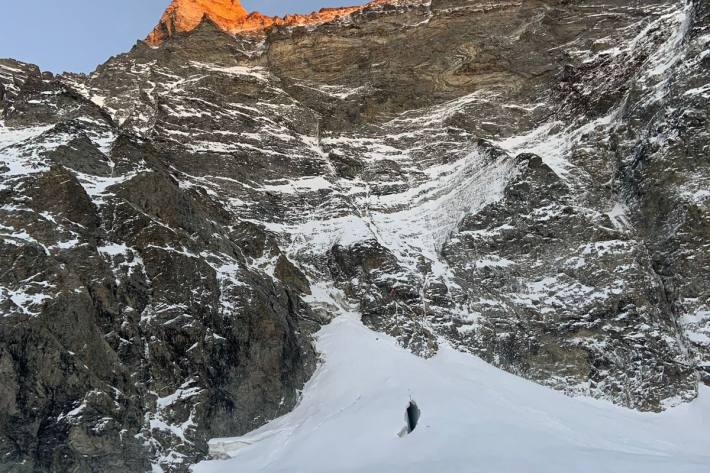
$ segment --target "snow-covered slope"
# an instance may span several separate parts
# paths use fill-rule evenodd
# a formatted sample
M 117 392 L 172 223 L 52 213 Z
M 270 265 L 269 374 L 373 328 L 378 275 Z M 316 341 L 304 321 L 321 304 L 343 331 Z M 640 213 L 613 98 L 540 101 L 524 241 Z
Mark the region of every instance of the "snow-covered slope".
M 346 310 L 316 336 L 325 361 L 305 388 L 302 400 L 294 411 L 245 436 L 210 441 L 211 454 L 232 459 L 202 462 L 192 469 L 196 473 L 459 473 L 463 472 L 528 473 L 631 473 L 706 473 L 710 468 L 710 389 L 704 387 L 695 401 L 661 414 L 640 413 L 588 398 L 571 398 L 492 367 L 478 359 L 444 345 L 432 359 L 423 359 L 400 347 L 396 340 L 364 327 L 355 312 Z M 408 437 L 398 437 L 410 395 L 423 412 L 418 426 Z

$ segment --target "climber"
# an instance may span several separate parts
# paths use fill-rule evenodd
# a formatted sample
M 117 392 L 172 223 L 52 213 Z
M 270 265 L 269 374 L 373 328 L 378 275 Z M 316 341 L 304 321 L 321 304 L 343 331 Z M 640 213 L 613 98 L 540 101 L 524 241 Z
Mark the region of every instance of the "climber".
M 399 433 L 398 436 L 403 437 L 413 432 L 417 425 L 420 417 L 421 416 L 421 412 L 414 400 L 411 399 L 405 412 L 405 425 Z

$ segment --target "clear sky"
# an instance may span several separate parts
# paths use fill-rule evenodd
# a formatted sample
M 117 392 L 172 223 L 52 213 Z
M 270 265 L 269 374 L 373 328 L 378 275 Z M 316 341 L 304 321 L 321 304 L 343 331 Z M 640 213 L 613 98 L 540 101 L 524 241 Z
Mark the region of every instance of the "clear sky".
M 89 72 L 111 56 L 128 50 L 134 45 L 136 40 L 144 38 L 154 27 L 170 0 L 3 0 L 0 9 L 0 57 L 17 59 L 39 65 L 42 69 L 57 73 L 65 71 L 80 72 Z M 289 13 L 305 13 L 327 6 L 337 6 L 359 4 L 359 0 L 242 0 L 242 5 L 249 11 L 257 10 L 265 14 L 278 15 Z

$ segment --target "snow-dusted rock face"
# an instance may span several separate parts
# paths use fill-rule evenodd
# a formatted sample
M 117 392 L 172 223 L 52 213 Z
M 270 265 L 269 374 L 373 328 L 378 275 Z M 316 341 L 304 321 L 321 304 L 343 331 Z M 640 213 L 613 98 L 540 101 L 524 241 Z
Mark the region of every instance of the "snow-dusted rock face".
M 435 0 L 376 4 L 328 23 L 303 27 L 275 27 L 247 36 L 230 36 L 208 20 L 155 46 L 142 43 L 87 75 L 50 76 L 27 64 L 0 60 L 0 374 L 0 456 L 15 471 L 183 471 L 207 454 L 207 439 L 244 434 L 291 410 L 317 364 L 309 336 L 334 316 L 338 303 L 356 307 L 366 325 L 389 334 L 421 357 L 434 356 L 442 341 L 512 372 L 570 394 L 589 395 L 641 410 L 658 410 L 695 398 L 699 383 L 710 380 L 709 150 L 710 10 L 704 1 L 522 1 Z

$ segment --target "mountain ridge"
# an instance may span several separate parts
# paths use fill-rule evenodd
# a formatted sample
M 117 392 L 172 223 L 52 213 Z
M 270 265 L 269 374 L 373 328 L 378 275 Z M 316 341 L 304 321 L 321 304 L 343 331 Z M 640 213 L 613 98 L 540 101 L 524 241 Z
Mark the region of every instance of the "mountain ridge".
M 325 23 L 364 9 L 368 5 L 362 6 L 324 8 L 309 14 L 288 14 L 282 17 L 275 17 L 266 16 L 258 12 L 248 12 L 243 8 L 238 0 L 173 0 L 162 16 L 159 23 L 146 39 L 149 44 L 156 45 L 177 33 L 188 32 L 196 28 L 203 19 L 208 19 L 216 24 L 220 29 L 231 34 L 238 34 L 259 33 L 272 26 L 307 26 Z M 372 4 L 384 3 L 388 0 L 375 0 Z

